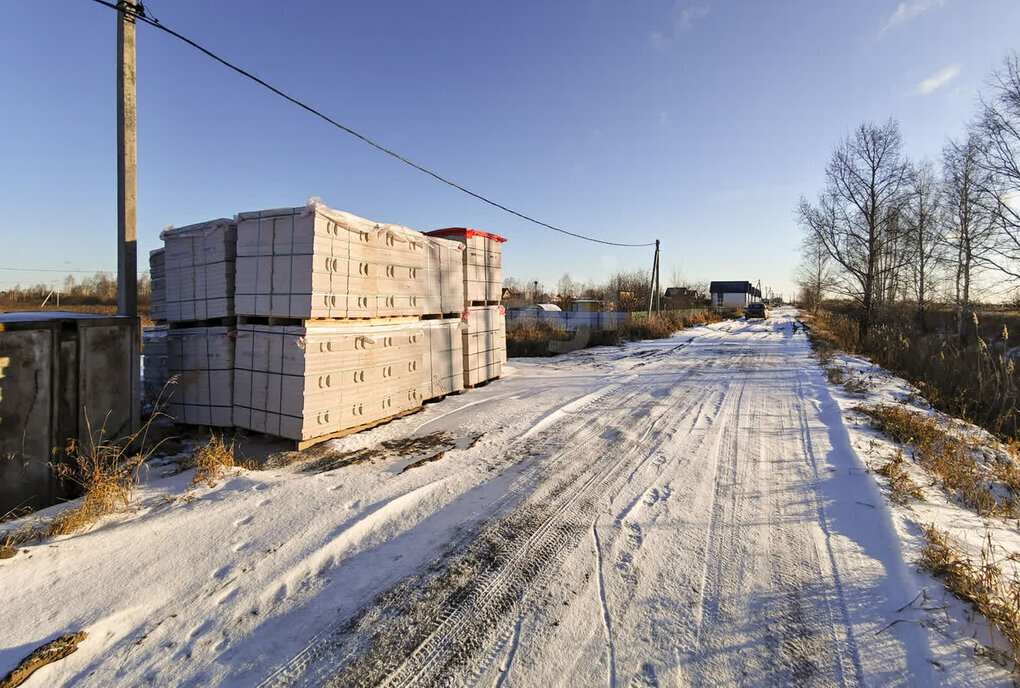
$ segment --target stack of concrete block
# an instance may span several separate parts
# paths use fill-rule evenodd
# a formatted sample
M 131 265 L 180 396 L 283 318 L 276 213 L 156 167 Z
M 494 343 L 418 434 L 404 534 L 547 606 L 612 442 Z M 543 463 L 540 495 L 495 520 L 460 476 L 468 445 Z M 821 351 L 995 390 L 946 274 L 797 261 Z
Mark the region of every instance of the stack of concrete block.
M 438 237 L 426 236 L 427 261 L 426 278 L 428 282 L 427 293 L 423 315 L 450 314 L 461 314 L 465 301 L 464 257 L 465 249 L 462 243 Z
M 369 424 L 419 407 L 429 394 L 430 383 L 425 364 L 426 338 L 421 320 L 409 320 L 392 324 L 370 324 L 355 322 L 305 323 L 299 326 L 239 325 L 237 333 L 237 355 L 235 361 L 233 424 L 238 427 L 301 441 Z
M 428 236 L 456 241 L 466 247 L 463 256 L 465 305 L 498 304 L 501 299 L 502 287 L 501 246 L 505 239 L 494 234 L 466 228 L 447 228 L 428 232 Z
M 221 220 L 164 232 L 165 251 L 149 258 L 154 277 L 159 262 L 165 273 L 165 374 L 180 377 L 167 412 L 183 423 L 236 427 L 305 442 L 366 426 L 417 408 L 424 402 L 500 376 L 505 353 L 505 328 L 499 309 L 484 306 L 499 301 L 501 288 L 500 237 L 462 229 L 447 236 L 427 236 L 406 227 L 377 223 L 310 201 L 307 206 L 240 213 L 235 221 Z
M 502 376 L 502 367 L 506 360 L 505 311 L 502 306 L 471 306 L 466 309 L 463 333 L 463 365 L 465 386 L 470 387 Z
M 168 358 L 168 327 L 164 325 L 154 325 L 143 329 L 141 336 L 142 370 L 142 398 L 151 404 L 159 400 L 169 377 Z
M 179 377 L 167 407 L 167 413 L 181 423 L 227 427 L 233 425 L 233 386 L 235 349 L 233 328 L 225 326 L 202 326 L 173 329 L 167 331 L 167 367 L 170 374 Z
M 150 252 L 149 260 L 150 272 L 150 289 L 151 297 L 150 316 L 153 321 L 161 322 L 166 320 L 166 289 L 165 266 L 165 249 L 159 248 Z
M 221 219 L 183 227 L 164 230 L 161 235 L 164 241 L 165 301 L 166 321 L 171 322 L 195 322 L 234 316 L 236 240 L 236 225 L 232 220 Z
M 315 203 L 302 207 L 240 213 L 238 219 L 236 306 L 238 315 L 301 319 L 338 319 L 389 316 L 417 316 L 459 310 L 451 306 L 455 293 L 443 296 L 443 265 L 456 269 L 457 250 L 445 242 L 429 242 L 423 234 L 401 226 L 377 223 Z M 451 311 L 441 310 L 450 302 Z M 456 276 L 446 278 L 453 285 Z
M 433 399 L 464 390 L 464 377 L 463 337 L 462 332 L 464 325 L 461 317 L 453 318 L 434 319 L 422 321 L 426 343 L 424 363 L 429 386 L 427 393 L 427 399 Z

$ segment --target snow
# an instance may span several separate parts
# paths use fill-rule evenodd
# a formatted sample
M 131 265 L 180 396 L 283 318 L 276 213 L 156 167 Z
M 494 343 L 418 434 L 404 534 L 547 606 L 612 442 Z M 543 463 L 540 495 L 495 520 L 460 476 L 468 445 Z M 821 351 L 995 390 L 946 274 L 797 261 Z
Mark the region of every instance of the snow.
M 585 350 L 551 359 L 512 359 L 504 379 L 426 407 L 423 411 L 315 450 L 317 460 L 367 449 L 365 460 L 315 474 L 305 462 L 274 470 L 234 471 L 213 487 L 191 485 L 192 472 L 169 476 L 169 467 L 152 466 L 130 511 L 104 519 L 88 532 L 30 545 L 27 553 L 0 562 L 0 674 L 52 637 L 82 629 L 90 632 L 78 652 L 37 672 L 26 685 L 315 685 L 335 678 L 338 683 L 429 684 L 448 674 L 455 684 L 515 686 L 767 684 L 1010 685 L 1009 672 L 975 653 L 971 634 L 982 631 L 933 579 L 917 571 L 918 522 L 950 522 L 978 537 L 986 522 L 938 497 L 908 509 L 890 505 L 866 463 L 887 448 L 851 409 L 862 400 L 828 384 L 789 308 L 762 322 L 731 321 L 682 331 L 670 339 Z M 910 395 L 909 387 L 857 358 L 843 361 L 875 378 L 867 401 Z M 421 448 L 398 449 L 407 437 L 427 438 Z M 998 523 L 1004 538 L 1016 536 L 1010 524 Z

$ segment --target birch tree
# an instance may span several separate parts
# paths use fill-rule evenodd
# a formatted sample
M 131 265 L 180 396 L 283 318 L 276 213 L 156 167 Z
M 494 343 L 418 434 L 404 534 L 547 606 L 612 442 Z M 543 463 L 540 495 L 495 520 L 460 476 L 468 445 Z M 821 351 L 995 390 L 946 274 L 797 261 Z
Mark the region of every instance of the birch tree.
M 995 242 L 983 260 L 988 266 L 1015 280 L 1020 280 L 1020 54 L 1014 53 L 1004 60 L 1003 67 L 993 74 L 991 82 L 993 92 L 991 100 L 983 101 L 976 128 L 980 146 L 977 162 L 986 174 L 980 181 L 984 193 L 989 200 L 998 231 Z
M 984 203 L 988 199 L 987 190 L 991 186 L 990 175 L 978 162 L 982 144 L 978 135 L 973 132 L 961 141 L 949 140 L 943 151 L 943 185 L 948 224 L 947 242 L 953 260 L 958 334 L 962 338 L 971 315 L 971 295 L 975 275 L 992 253 L 996 231 L 994 212 Z
M 902 156 L 902 144 L 898 123 L 891 119 L 882 125 L 864 122 L 838 144 L 826 169 L 826 187 L 816 207 L 802 200 L 798 212 L 801 222 L 814 235 L 838 268 L 839 283 L 846 294 L 855 300 L 859 307 L 858 324 L 860 339 L 866 338 L 878 309 L 886 295 L 884 289 L 894 272 L 904 267 L 902 256 L 892 250 L 900 240 L 899 216 L 909 178 L 908 167 Z

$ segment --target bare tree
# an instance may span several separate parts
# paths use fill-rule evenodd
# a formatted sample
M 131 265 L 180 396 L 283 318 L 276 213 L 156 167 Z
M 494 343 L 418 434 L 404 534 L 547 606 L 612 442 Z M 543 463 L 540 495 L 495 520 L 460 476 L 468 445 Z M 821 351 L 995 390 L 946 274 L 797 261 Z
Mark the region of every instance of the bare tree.
M 928 160 L 913 167 L 904 215 L 911 263 L 910 279 L 918 317 L 922 329 L 927 330 L 926 312 L 933 290 L 935 278 L 945 247 L 943 239 L 940 197 L 940 186 L 933 164 Z
M 503 282 L 503 287 L 515 293 L 523 294 L 525 290 L 522 282 L 518 278 L 512 277 L 504 277 Z
M 801 291 L 801 299 L 804 306 L 816 314 L 826 292 L 832 288 L 833 282 L 831 271 L 829 254 L 814 233 L 809 233 L 804 238 L 801 249 L 801 262 L 797 269 L 795 279 Z
M 962 141 L 949 140 L 943 151 L 943 181 L 945 204 L 948 220 L 947 242 L 951 251 L 955 275 L 955 298 L 958 333 L 962 338 L 970 315 L 971 292 L 975 274 L 992 252 L 996 231 L 993 213 L 986 204 L 987 196 L 985 190 L 990 186 L 990 174 L 978 164 L 981 142 L 977 134 L 973 132 Z
M 576 298 L 577 294 L 580 290 L 578 284 L 574 282 L 568 273 L 565 273 L 560 279 L 557 284 L 557 290 L 559 299 L 564 300 Z
M 1003 67 L 992 75 L 993 98 L 989 101 L 983 101 L 976 127 L 980 140 L 980 154 L 976 160 L 988 177 L 981 180 L 983 191 L 991 204 L 999 231 L 996 242 L 989 254 L 983 257 L 984 264 L 1020 281 L 1020 54 L 1014 53 L 1004 60 Z
M 878 309 L 886 295 L 885 288 L 895 272 L 902 268 L 904 260 L 901 252 L 896 250 L 901 237 L 899 215 L 909 177 L 908 169 L 901 152 L 901 138 L 898 124 L 891 119 L 883 125 L 863 123 L 836 146 L 826 172 L 827 185 L 817 207 L 802 199 L 798 212 L 802 224 L 825 250 L 839 268 L 838 284 L 845 293 L 856 301 L 860 308 L 858 323 L 860 338 L 866 337 Z
M 635 311 L 642 310 L 647 306 L 650 290 L 650 270 L 636 270 L 631 272 L 620 272 L 611 276 L 608 283 L 607 297 L 616 301 L 618 310 L 625 311 Z

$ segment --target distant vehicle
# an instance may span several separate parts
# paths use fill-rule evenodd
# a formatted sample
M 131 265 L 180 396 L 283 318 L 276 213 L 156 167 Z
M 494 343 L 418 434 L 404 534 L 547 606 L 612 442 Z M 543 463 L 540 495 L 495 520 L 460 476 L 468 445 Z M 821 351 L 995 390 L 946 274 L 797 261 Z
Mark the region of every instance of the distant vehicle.
M 768 311 L 766 305 L 761 302 L 752 302 L 745 307 L 744 314 L 745 319 L 759 318 L 764 319 L 768 319 Z

